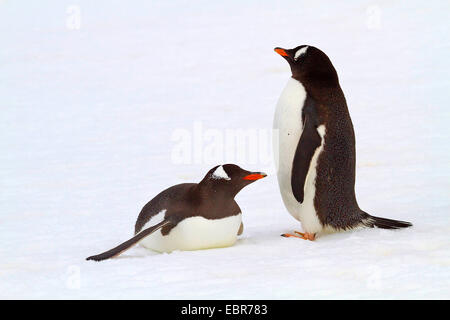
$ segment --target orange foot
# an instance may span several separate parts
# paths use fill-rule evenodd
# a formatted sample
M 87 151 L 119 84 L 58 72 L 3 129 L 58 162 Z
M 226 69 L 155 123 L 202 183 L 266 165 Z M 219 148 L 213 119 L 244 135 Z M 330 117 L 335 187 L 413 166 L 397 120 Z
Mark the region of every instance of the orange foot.
M 296 231 L 293 232 L 297 234 L 298 235 L 290 234 L 283 234 L 280 236 L 287 237 L 294 237 L 306 240 L 314 241 L 315 239 L 315 234 L 313 233 L 303 233 Z

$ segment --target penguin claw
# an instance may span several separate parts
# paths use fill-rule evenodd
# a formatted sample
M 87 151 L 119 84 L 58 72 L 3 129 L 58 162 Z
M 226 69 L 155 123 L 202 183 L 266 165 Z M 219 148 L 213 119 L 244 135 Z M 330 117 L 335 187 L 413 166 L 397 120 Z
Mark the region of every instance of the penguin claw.
M 282 237 L 287 237 L 285 238 L 290 237 L 294 237 L 303 239 L 302 238 L 302 237 L 297 235 L 286 233 L 285 234 L 281 234 Z
M 293 237 L 301 239 L 306 240 L 314 241 L 315 239 L 315 234 L 309 233 L 304 233 L 296 231 L 294 231 L 295 234 L 288 234 L 290 233 L 283 234 L 280 236 L 287 237 Z M 295 235 L 296 233 L 298 235 Z

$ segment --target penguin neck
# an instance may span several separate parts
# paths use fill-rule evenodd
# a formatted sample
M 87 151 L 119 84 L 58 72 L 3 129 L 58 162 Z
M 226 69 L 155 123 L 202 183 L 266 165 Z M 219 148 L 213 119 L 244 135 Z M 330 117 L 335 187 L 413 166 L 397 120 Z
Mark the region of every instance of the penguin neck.
M 311 75 L 307 74 L 301 75 L 292 73 L 291 78 L 299 82 L 303 85 L 307 92 L 312 93 L 317 93 L 318 96 L 321 96 L 330 92 L 330 89 L 340 89 L 339 81 L 336 74 L 336 76 L 325 74 L 317 74 Z
M 196 187 L 196 191 L 200 193 L 203 197 L 211 199 L 215 201 L 226 201 L 233 200 L 234 198 L 241 189 L 237 187 L 230 183 L 226 183 L 218 179 L 204 178 Z
M 313 98 L 317 103 L 318 101 L 318 106 L 332 104 L 334 108 L 330 109 L 327 108 L 327 113 L 334 112 L 347 109 L 345 97 L 339 84 L 339 82 L 325 80 L 321 82 L 321 79 L 315 78 L 297 78 L 293 76 L 289 79 L 292 79 L 296 82 L 301 84 L 303 88 L 309 96 Z

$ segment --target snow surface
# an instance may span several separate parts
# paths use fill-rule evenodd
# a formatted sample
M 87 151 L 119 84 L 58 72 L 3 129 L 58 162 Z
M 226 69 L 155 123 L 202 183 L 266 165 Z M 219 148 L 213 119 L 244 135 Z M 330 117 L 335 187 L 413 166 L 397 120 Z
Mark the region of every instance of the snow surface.
M 45 1 L 4 1 L 0 1 L 0 148 L 0 215 L 0 298 L 117 299 L 193 299 L 414 298 L 450 298 L 450 192 L 449 22 L 450 2 L 446 1 L 273 1 Z M 198 152 L 193 152 L 191 163 L 178 164 L 173 161 L 174 132 L 179 129 L 192 132 L 200 122 L 204 129 L 254 128 L 262 131 L 271 128 L 276 102 L 289 76 L 289 66 L 272 49 L 277 46 L 290 48 L 303 44 L 315 45 L 327 53 L 337 69 L 355 127 L 357 143 L 357 196 L 362 209 L 374 215 L 414 222 L 414 228 L 396 231 L 369 229 L 323 236 L 314 242 L 280 237 L 281 233 L 302 229 L 283 207 L 272 164 L 246 161 L 236 163 L 248 170 L 269 172 L 269 176 L 242 190 L 236 198 L 243 212 L 244 233 L 232 248 L 158 254 L 137 246 L 115 259 L 98 263 L 84 260 L 89 255 L 100 253 L 131 237 L 141 207 L 162 189 L 178 183 L 200 181 L 208 170 L 221 162 L 198 161 Z

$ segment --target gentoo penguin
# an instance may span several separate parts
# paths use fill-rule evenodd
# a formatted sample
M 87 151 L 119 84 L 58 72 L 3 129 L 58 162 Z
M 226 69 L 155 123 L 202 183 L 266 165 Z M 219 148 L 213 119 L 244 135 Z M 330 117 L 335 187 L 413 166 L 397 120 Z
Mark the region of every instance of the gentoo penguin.
M 173 186 L 161 192 L 143 207 L 136 221 L 134 237 L 114 248 L 101 254 L 89 257 L 85 260 L 101 261 L 118 255 L 138 242 L 145 247 L 160 252 L 170 252 L 176 250 L 194 250 L 212 248 L 225 247 L 233 245 L 243 230 L 243 225 L 241 219 L 241 211 L 234 198 L 241 189 L 259 179 L 267 175 L 261 172 L 249 172 L 233 164 L 225 164 L 211 169 L 199 183 L 184 183 Z
M 355 195 L 355 139 L 353 127 L 343 92 L 340 87 L 337 73 L 326 53 L 312 46 L 302 45 L 292 49 L 274 48 L 290 65 L 292 75 L 278 100 L 274 120 L 274 150 L 279 150 L 276 155 L 277 175 L 280 190 L 284 204 L 291 215 L 301 222 L 304 233 L 294 232 L 299 235 L 287 234 L 281 236 L 291 236 L 314 241 L 316 233 L 323 231 L 333 232 L 363 226 L 390 229 L 409 227 L 412 223 L 376 217 L 370 215 L 359 208 Z

